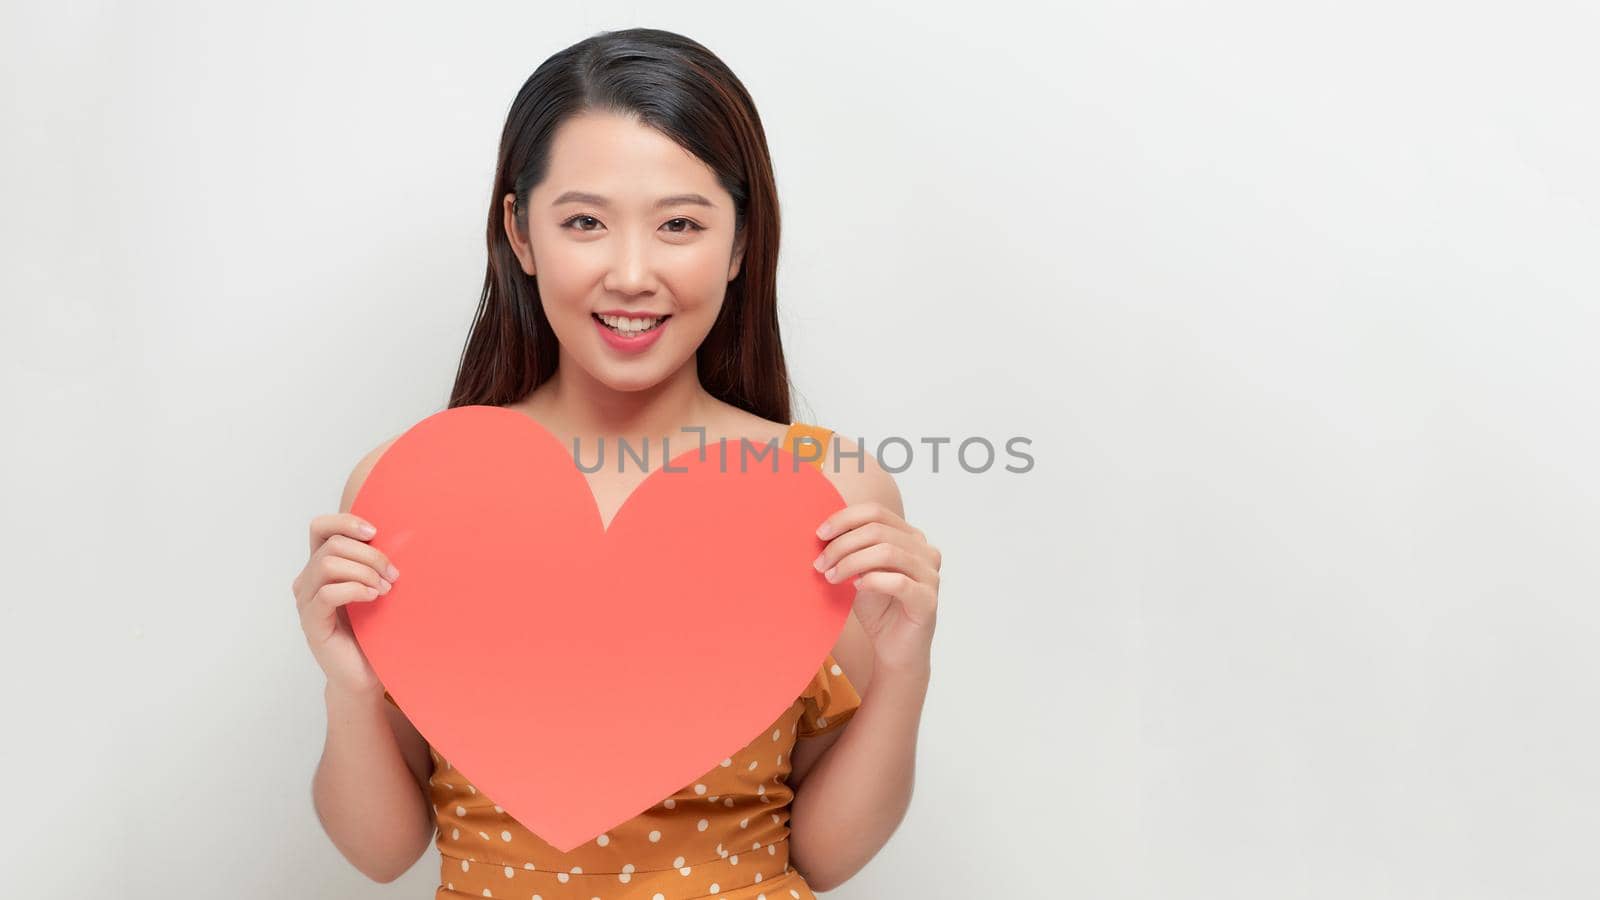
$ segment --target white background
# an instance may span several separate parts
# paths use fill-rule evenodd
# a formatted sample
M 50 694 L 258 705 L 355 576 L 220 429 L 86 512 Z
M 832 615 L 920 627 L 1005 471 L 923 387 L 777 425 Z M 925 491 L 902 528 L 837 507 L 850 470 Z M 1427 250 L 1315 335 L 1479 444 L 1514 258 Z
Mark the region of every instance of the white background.
M 755 96 L 772 146 L 785 218 L 779 306 L 802 418 L 872 441 L 891 435 L 1032 439 L 1033 471 L 974 475 L 920 457 L 899 478 L 909 518 L 946 552 L 940 619 L 911 812 L 884 851 L 834 897 L 1574 898 L 1600 879 L 1597 679 L 1597 215 L 1596 14 L 1591 3 L 1139 2 L 1048 11 L 1014 5 L 520 4 L 8 4 L 0 15 L 3 358 L 4 806 L 0 835 L 8 897 L 430 898 L 439 868 L 432 849 L 401 882 L 370 884 L 337 854 L 315 820 L 308 787 L 323 741 L 322 677 L 303 643 L 288 585 L 304 561 L 308 518 L 336 508 L 344 478 L 363 453 L 444 405 L 484 273 L 483 227 L 499 130 L 515 90 L 547 55 L 598 30 L 648 24 L 693 36 L 725 59 Z

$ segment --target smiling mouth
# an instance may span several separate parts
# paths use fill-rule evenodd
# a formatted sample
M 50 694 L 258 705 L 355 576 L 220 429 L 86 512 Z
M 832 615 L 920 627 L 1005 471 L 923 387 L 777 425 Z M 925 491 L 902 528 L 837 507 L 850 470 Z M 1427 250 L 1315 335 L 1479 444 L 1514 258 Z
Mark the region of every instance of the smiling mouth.
M 593 319 L 617 335 L 624 337 L 633 337 L 646 334 L 661 327 L 665 322 L 671 318 L 670 314 L 658 317 L 648 327 L 642 328 L 635 327 L 631 328 L 621 328 L 607 321 L 597 313 L 590 313 Z M 626 319 L 619 317 L 612 317 L 612 321 L 627 321 L 631 323 L 645 320 Z

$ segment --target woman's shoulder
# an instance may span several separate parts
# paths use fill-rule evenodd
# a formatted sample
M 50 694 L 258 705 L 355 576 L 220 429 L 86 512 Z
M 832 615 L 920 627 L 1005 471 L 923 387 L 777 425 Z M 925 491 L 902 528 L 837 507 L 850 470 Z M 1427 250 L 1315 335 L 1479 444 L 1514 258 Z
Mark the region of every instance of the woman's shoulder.
M 871 501 L 879 502 L 898 515 L 903 515 L 901 496 L 895 479 L 881 464 L 866 443 L 841 433 L 829 422 L 802 420 L 786 423 L 772 421 L 750 412 L 730 406 L 730 421 L 725 425 L 726 433 L 740 435 L 758 444 L 783 444 L 787 435 L 808 435 L 825 444 L 818 464 L 848 504 Z
M 874 453 L 864 443 L 837 431 L 825 424 L 798 422 L 792 425 L 796 432 L 814 437 L 824 445 L 819 465 L 848 505 L 870 501 L 878 501 L 901 516 L 901 497 L 895 479 L 879 462 Z
M 402 435 L 396 435 L 383 442 L 363 456 L 357 463 L 347 479 L 341 500 L 340 512 L 348 512 L 351 508 L 354 500 L 368 476 L 384 453 Z

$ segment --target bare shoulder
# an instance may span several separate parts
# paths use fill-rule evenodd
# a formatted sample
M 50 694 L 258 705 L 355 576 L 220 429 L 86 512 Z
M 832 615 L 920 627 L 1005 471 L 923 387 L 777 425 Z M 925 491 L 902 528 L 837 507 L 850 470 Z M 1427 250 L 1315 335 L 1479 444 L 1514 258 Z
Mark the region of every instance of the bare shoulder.
M 858 442 L 836 433 L 832 436 L 823 461 L 822 468 L 848 505 L 876 501 L 898 516 L 904 517 L 903 500 L 896 481 L 891 474 L 881 466 L 872 453 L 862 448 Z
M 400 436 L 396 436 L 385 441 L 365 455 L 355 466 L 348 478 L 341 499 L 340 512 L 348 512 L 366 479 L 383 454 Z
M 881 466 L 873 455 L 861 448 L 858 442 L 833 432 L 825 425 L 814 426 L 830 430 L 830 443 L 822 456 L 821 467 L 847 504 L 877 501 L 897 515 L 904 516 L 903 502 L 896 482 L 890 473 Z M 720 427 L 722 433 L 729 436 L 737 435 L 747 440 L 764 445 L 781 445 L 791 425 L 765 419 L 742 409 L 724 404 L 724 420 Z

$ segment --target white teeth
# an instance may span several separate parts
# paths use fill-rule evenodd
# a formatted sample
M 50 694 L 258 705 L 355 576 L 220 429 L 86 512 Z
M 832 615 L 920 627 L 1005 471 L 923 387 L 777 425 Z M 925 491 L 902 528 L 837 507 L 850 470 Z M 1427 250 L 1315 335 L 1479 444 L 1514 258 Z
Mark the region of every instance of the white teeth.
M 664 321 L 665 317 L 659 317 L 648 319 L 639 319 L 628 317 L 609 316 L 597 314 L 600 319 L 614 330 L 627 334 L 635 334 L 650 330 Z

